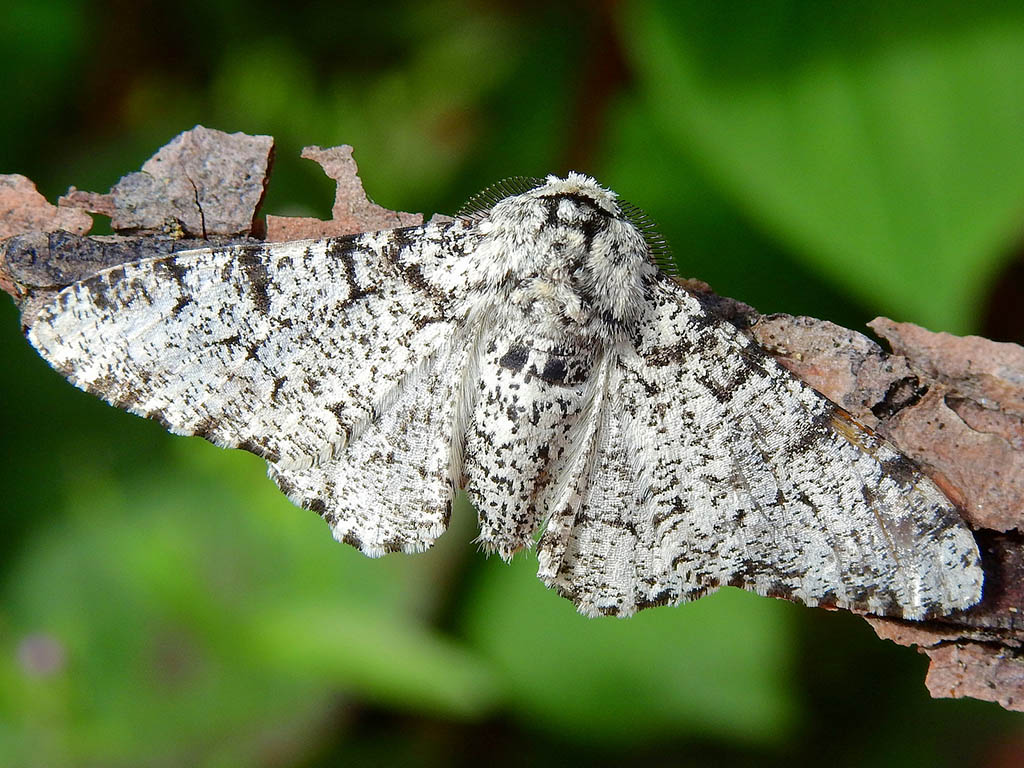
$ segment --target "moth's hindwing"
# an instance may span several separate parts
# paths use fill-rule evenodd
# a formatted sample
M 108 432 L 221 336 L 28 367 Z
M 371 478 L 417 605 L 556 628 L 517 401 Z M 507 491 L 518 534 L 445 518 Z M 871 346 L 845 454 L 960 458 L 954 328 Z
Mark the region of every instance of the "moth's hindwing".
M 461 463 L 459 440 L 463 383 L 474 349 L 474 337 L 459 331 L 443 347 L 409 372 L 391 399 L 381 405 L 379 413 L 355 435 L 346 450 L 334 458 L 308 469 L 284 470 L 271 463 L 268 474 L 294 503 L 319 513 L 330 526 L 335 537 L 374 557 L 395 551 L 418 552 L 428 549 L 447 527 Z

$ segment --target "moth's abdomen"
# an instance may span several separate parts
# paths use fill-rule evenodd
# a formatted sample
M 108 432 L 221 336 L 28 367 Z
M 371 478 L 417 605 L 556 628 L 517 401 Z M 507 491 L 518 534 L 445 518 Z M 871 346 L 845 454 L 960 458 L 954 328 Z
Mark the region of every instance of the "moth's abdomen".
M 488 330 L 481 352 L 476 389 L 466 433 L 463 473 L 464 486 L 479 511 L 481 544 L 507 559 L 518 550 L 528 546 L 558 496 L 567 457 L 588 421 L 588 407 L 595 379 L 593 372 L 602 353 L 595 347 L 561 345 L 548 339 L 523 337 L 503 328 Z

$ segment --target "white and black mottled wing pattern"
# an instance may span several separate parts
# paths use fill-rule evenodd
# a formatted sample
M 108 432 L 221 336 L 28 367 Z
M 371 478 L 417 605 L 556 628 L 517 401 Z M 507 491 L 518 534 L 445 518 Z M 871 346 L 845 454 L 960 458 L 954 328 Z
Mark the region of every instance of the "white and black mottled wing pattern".
M 46 360 L 78 386 L 136 414 L 157 419 L 175 433 L 205 437 L 218 445 L 251 450 L 283 470 L 313 466 L 339 453 L 351 433 L 373 417 L 412 368 L 449 342 L 454 327 L 449 311 L 465 291 L 465 279 L 451 276 L 452 255 L 462 251 L 465 227 L 444 224 L 322 240 L 199 250 L 117 266 L 68 287 L 39 312 L 28 338 Z
M 561 348 L 557 343 L 530 334 L 523 329 L 498 326 L 486 328 L 473 381 L 474 390 L 465 400 L 472 405 L 472 413 L 466 424 L 463 475 L 463 485 L 477 509 L 480 526 L 479 543 L 507 559 L 517 551 L 531 545 L 536 532 L 570 490 L 570 467 L 582 436 L 590 427 L 597 381 L 592 374 L 599 352 L 595 349 Z
M 346 449 L 337 456 L 310 468 L 286 470 L 270 463 L 269 475 L 294 503 L 317 512 L 329 524 L 336 539 L 359 548 L 364 554 L 375 557 L 396 551 L 415 552 L 427 550 L 448 526 L 460 466 L 462 395 L 475 347 L 475 334 L 461 329 L 434 353 L 413 367 L 377 416 L 355 433 Z
M 978 602 L 982 579 L 977 546 L 951 503 L 902 455 L 764 354 L 755 344 L 656 269 L 665 246 L 645 218 L 587 176 L 571 173 L 565 179 L 520 180 L 481 194 L 462 220 L 326 240 L 205 249 L 125 264 L 71 285 L 39 311 L 28 337 L 44 358 L 78 386 L 132 412 L 159 420 L 171 430 L 254 452 L 268 460 L 270 476 L 293 501 L 322 515 L 337 537 L 370 555 L 427 549 L 447 526 L 454 491 L 463 487 L 478 508 L 482 545 L 506 558 L 529 545 L 540 528 L 540 576 L 590 614 L 629 615 L 647 606 L 691 600 L 727 584 L 764 594 L 909 618 L 943 614 Z
M 823 604 L 915 619 L 966 607 L 980 599 L 982 577 L 976 545 L 953 505 L 901 454 L 777 364 L 729 324 L 710 315 L 696 298 L 661 275 L 653 287 L 649 317 L 638 326 L 635 343 L 622 346 L 605 365 L 602 401 L 575 502 L 554 514 L 540 543 L 541 578 L 574 601 L 584 613 L 627 615 L 647 606 L 693 600 L 721 586 L 732 585 L 813 605 Z

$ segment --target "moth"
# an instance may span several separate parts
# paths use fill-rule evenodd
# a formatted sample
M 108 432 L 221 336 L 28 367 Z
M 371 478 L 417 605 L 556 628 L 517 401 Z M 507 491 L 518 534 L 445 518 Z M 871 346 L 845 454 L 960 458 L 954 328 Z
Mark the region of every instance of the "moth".
M 72 284 L 41 309 L 27 336 L 41 355 L 73 384 L 133 413 L 159 421 L 170 431 L 253 452 L 268 461 L 270 477 L 293 502 L 322 515 L 336 538 L 371 556 L 426 550 L 446 530 L 456 489 L 464 489 L 478 510 L 481 547 L 506 559 L 536 544 L 540 578 L 587 614 L 628 616 L 645 607 L 691 601 L 726 584 L 796 601 L 913 619 L 945 614 L 977 603 L 983 587 L 978 548 L 953 504 L 902 454 L 767 356 L 758 345 L 677 283 L 662 267 L 666 246 L 643 214 L 585 175 L 506 181 L 476 196 L 453 221 L 321 240 L 200 249 L 127 263 Z

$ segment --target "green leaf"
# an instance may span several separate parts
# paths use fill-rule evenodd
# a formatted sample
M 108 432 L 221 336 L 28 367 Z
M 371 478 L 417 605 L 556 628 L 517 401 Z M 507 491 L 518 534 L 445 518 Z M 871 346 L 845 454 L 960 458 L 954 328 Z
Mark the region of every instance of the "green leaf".
M 574 740 L 622 745 L 686 735 L 764 743 L 785 741 L 795 723 L 791 620 L 797 607 L 731 589 L 678 608 L 651 609 L 626 620 L 610 618 L 589 619 L 578 614 L 570 602 L 545 588 L 535 576 L 536 558 L 524 555 L 508 566 L 492 558 L 482 571 L 467 606 L 465 630 L 472 643 L 503 672 L 515 714 L 532 725 Z
M 297 598 L 261 610 L 241 634 L 254 661 L 271 666 L 290 678 L 300 677 L 326 684 L 336 684 L 379 704 L 398 709 L 423 711 L 455 717 L 475 717 L 492 708 L 497 699 L 498 690 L 492 669 L 467 650 L 410 621 L 404 623 L 382 617 L 374 609 L 353 610 Z
M 764 313 L 779 312 L 824 317 L 854 328 L 874 316 L 852 302 L 840 287 L 815 274 L 812 269 L 768 237 L 712 185 L 705 175 L 659 126 L 648 102 L 631 96 L 623 99 L 611 110 L 606 144 L 609 149 L 598 178 L 647 212 L 670 243 L 680 274 L 705 280 L 718 293 L 745 301 Z
M 1021 5 L 869 2 L 842 4 L 783 0 L 754 4 L 728 0 L 719 3 L 657 2 L 630 5 L 628 41 L 646 95 L 670 136 L 705 168 L 721 188 L 815 268 L 883 312 L 940 329 L 964 333 L 975 326 L 983 293 L 1018 231 L 1024 203 L 1024 27 L 1024 9 Z
M 140 464 L 129 479 L 112 477 L 102 457 L 83 454 L 67 486 L 67 517 L 36 535 L 11 570 L 0 619 L 0 722 L 14 724 L 7 735 L 0 728 L 0 764 L 150 764 L 156 755 L 169 764 L 196 762 L 196 755 L 250 765 L 260 750 L 277 741 L 291 742 L 297 754 L 317 745 L 316 733 L 333 702 L 344 696 L 370 699 L 394 708 L 456 718 L 475 718 L 492 708 L 499 692 L 490 668 L 469 650 L 427 626 L 421 617 L 432 603 L 433 580 L 422 576 L 440 565 L 434 554 L 373 560 L 334 542 L 320 519 L 289 504 L 265 476 L 264 462 L 244 453 L 219 450 L 199 440 L 179 440 L 160 464 Z M 32 660 L 31 647 L 56 647 L 61 662 L 41 670 Z

